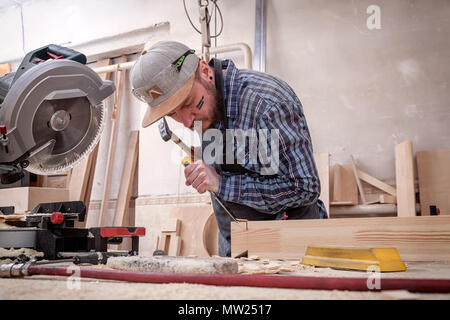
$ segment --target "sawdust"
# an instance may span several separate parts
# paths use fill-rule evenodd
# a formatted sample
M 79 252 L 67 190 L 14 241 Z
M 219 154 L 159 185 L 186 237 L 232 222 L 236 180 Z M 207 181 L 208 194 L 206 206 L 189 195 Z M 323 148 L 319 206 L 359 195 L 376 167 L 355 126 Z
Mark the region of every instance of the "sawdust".
M 5 264 L 9 264 L 14 262 L 13 260 L 9 259 L 0 259 L 0 265 Z
M 0 257 L 17 257 L 20 255 L 25 255 L 28 257 L 43 257 L 45 253 L 37 251 L 33 249 L 26 248 L 14 249 L 13 248 L 9 249 L 1 248 L 0 246 Z

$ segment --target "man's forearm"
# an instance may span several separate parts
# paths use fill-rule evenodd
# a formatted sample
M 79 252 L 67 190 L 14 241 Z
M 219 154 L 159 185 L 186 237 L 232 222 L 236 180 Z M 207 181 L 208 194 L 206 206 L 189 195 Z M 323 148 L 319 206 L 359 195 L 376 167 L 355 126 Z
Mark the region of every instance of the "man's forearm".
M 317 185 L 319 181 L 313 178 L 308 178 L 303 181 L 296 181 L 280 177 L 269 177 L 261 176 L 257 177 L 246 175 L 221 175 L 218 196 L 218 197 L 224 200 L 239 203 L 253 208 L 261 212 L 266 213 L 275 214 L 288 209 L 310 204 L 318 198 Z

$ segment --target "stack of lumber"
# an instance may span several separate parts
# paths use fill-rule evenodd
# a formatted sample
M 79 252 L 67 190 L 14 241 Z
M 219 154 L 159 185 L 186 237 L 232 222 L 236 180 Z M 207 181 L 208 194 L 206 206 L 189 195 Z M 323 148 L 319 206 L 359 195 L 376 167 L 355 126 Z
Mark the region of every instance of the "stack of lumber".
M 416 216 L 416 196 L 414 174 L 414 168 L 412 146 L 412 142 L 408 140 L 395 146 L 395 160 L 396 186 L 383 182 L 372 175 L 359 169 L 353 155 L 350 155 L 350 164 L 343 165 L 339 164 L 333 165 L 330 171 L 330 206 L 349 206 L 362 205 L 367 206 L 376 204 L 389 205 L 395 205 L 395 210 L 398 216 L 404 217 L 411 216 Z

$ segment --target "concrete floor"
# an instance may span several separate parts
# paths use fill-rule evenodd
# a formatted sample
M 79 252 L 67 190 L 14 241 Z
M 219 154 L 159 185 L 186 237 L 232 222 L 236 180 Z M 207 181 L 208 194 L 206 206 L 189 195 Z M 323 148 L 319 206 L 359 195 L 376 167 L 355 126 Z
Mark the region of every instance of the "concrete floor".
M 310 290 L 260 288 L 252 287 L 228 287 L 191 284 L 161 284 L 129 283 L 103 280 L 81 279 L 77 288 L 76 283 L 65 277 L 33 276 L 28 278 L 12 279 L 0 279 L 0 299 L 71 299 L 94 300 L 110 299 L 131 300 L 145 299 L 166 300 L 228 300 L 232 299 L 243 300 L 295 300 L 302 299 L 315 300 L 319 299 L 356 300 L 427 299 L 441 299 L 450 300 L 450 294 L 434 294 L 412 293 L 405 290 L 389 290 L 378 292 L 365 292 Z M 435 278 L 450 279 L 450 263 L 434 262 L 409 262 L 407 266 L 407 272 L 383 273 L 381 278 Z M 343 277 L 356 277 L 367 278 L 368 274 L 364 272 L 336 270 L 328 268 L 317 268 L 308 266 L 289 274 L 293 275 Z

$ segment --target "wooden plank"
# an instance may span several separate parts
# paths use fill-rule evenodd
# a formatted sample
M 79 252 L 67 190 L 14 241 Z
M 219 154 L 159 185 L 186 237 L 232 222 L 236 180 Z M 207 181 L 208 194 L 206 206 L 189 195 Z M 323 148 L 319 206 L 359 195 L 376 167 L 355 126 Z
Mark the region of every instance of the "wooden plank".
M 93 150 L 89 156 L 90 156 L 90 169 L 88 173 L 88 178 L 84 194 L 84 200 L 83 202 L 87 205 L 89 205 L 92 192 L 93 185 L 95 174 L 97 160 L 99 147 L 99 143 L 98 143 Z
M 362 203 L 365 204 L 367 203 L 360 179 L 358 174 L 357 171 L 356 165 L 352 154 L 351 156 L 350 154 L 351 164 L 355 180 L 356 183 L 359 191 Z
M 181 220 L 179 219 L 167 219 L 162 223 L 164 223 L 161 227 L 161 232 L 174 232 L 176 236 L 179 236 L 180 235 L 181 225 Z
M 329 216 L 330 205 L 329 190 L 329 153 L 314 153 L 314 158 L 318 172 L 319 177 L 321 185 L 321 193 L 319 199 L 323 201 L 327 211 L 327 215 Z
M 172 233 L 168 232 L 161 232 L 161 234 L 158 239 L 157 248 L 159 250 L 163 250 L 167 255 L 169 251 L 170 242 L 170 239 L 172 235 Z
M 78 223 L 78 227 L 86 227 L 87 223 L 87 217 L 89 213 L 89 205 L 92 193 L 93 186 L 94 182 L 96 167 L 97 163 L 98 153 L 100 141 L 95 147 L 89 156 L 91 158 L 90 167 L 88 174 L 87 186 L 86 187 L 83 199 L 83 201 L 86 205 L 86 217 L 84 221 L 80 223 Z M 100 67 L 110 65 L 112 64 L 112 59 L 108 58 L 109 59 L 98 60 L 95 67 Z M 112 71 L 107 73 L 103 73 L 99 74 L 100 78 L 105 81 L 106 80 L 111 80 L 112 76 Z M 123 244 L 120 246 L 123 247 Z
M 99 226 L 105 226 L 109 220 L 107 215 L 108 205 L 110 198 L 110 194 L 112 179 L 115 156 L 118 136 L 122 101 L 123 97 L 124 85 L 127 78 L 126 75 L 126 70 L 118 70 L 116 73 L 116 81 L 115 81 L 117 88 L 115 93 L 114 106 L 111 121 L 111 133 L 107 158 L 106 171 L 104 184 L 104 188 L 101 205 L 99 216 Z M 126 56 L 122 56 L 119 63 L 123 63 L 127 61 Z
M 204 247 L 209 255 L 210 256 L 218 255 L 218 237 L 219 231 L 215 215 L 211 214 L 207 221 L 203 230 L 203 241 Z
M 359 178 L 364 181 L 377 188 L 393 196 L 397 196 L 396 188 L 379 180 L 376 178 L 358 169 L 356 169 Z
M 18 188 L 14 188 L 0 189 L 0 206 L 15 206 L 15 212 L 20 213 L 31 211 L 34 207 L 40 203 L 50 202 L 54 202 L 69 201 L 69 190 L 61 188 L 52 188 L 30 187 L 20 187 Z
M 357 206 L 358 202 L 358 188 L 355 180 L 353 176 L 352 168 L 350 165 L 344 166 L 337 164 L 335 164 L 332 169 L 333 183 L 333 197 L 332 199 L 333 203 L 351 202 L 349 203 Z
M 450 261 L 450 216 L 433 216 L 431 217 L 388 217 L 366 218 L 353 218 L 310 220 L 262 221 L 247 221 L 247 231 L 232 221 L 231 226 L 231 237 L 232 257 L 248 249 L 248 255 L 256 255 L 264 258 L 283 259 L 299 259 L 303 256 L 308 245 L 358 246 L 363 247 L 396 247 L 402 259 L 408 261 Z
M 396 204 L 397 202 L 397 198 L 394 196 L 386 194 L 382 194 L 380 195 L 379 196 L 379 202 L 382 204 Z
M 416 152 L 419 186 L 419 190 L 421 211 L 421 215 L 430 215 L 430 205 L 435 205 L 440 211 L 440 215 L 450 215 L 450 149 L 439 149 L 441 150 L 423 151 Z
M 72 169 L 73 171 L 72 177 L 69 184 L 70 196 L 70 201 L 83 201 L 86 188 L 89 176 L 87 173 L 90 167 L 92 158 L 89 155 L 82 160 L 77 166 Z
M 5 64 L 0 64 L 0 77 L 4 76 L 6 74 L 11 72 L 11 67 L 9 63 Z
M 415 202 L 414 174 L 413 161 L 412 140 L 408 140 L 395 146 L 396 183 L 398 214 L 399 217 L 412 217 L 416 215 Z
M 180 256 L 181 246 L 181 238 L 180 236 L 176 236 L 175 233 L 172 233 L 170 240 L 168 253 L 166 253 L 170 256 Z
M 89 155 L 77 166 L 73 168 L 71 172 L 71 176 L 68 184 L 70 191 L 70 201 L 83 201 L 87 208 L 86 216 L 85 220 L 82 224 L 77 227 L 83 227 L 86 223 L 87 218 L 88 210 L 92 188 L 96 165 L 99 143 L 98 143 Z M 112 64 L 112 59 L 105 59 L 97 62 L 95 67 L 100 67 Z M 102 80 L 111 80 L 111 73 L 104 73 L 99 75 Z
M 61 174 L 59 175 L 54 175 L 42 176 L 42 187 L 57 188 L 68 188 L 68 183 L 66 186 L 67 180 L 67 175 L 65 174 Z
M 135 173 L 135 170 L 138 157 L 139 135 L 139 131 L 132 131 L 130 134 L 128 148 L 124 166 L 121 181 L 114 219 L 113 226 L 125 226 L 127 222 L 127 215 Z
M 332 202 L 331 201 L 330 206 L 345 206 L 356 205 L 353 202 L 349 201 L 344 201 L 340 202 Z

